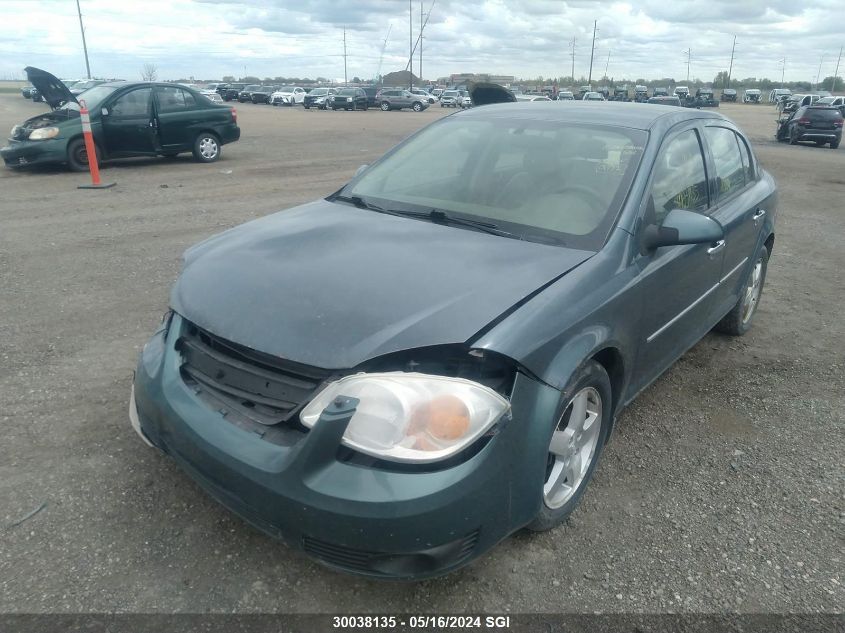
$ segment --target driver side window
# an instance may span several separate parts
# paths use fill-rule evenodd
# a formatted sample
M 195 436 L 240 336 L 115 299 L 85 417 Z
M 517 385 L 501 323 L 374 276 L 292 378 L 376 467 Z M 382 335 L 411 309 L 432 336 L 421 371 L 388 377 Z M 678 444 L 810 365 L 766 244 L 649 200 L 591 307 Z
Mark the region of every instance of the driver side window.
M 129 92 L 121 96 L 113 103 L 111 112 L 114 117 L 139 117 L 149 115 L 150 106 L 151 88 L 141 88 Z
M 677 135 L 660 150 L 655 166 L 647 213 L 653 217 L 648 218 L 648 223 L 661 224 L 670 210 L 679 209 L 701 212 L 705 211 L 709 206 L 706 170 L 699 137 L 696 130 L 687 130 Z

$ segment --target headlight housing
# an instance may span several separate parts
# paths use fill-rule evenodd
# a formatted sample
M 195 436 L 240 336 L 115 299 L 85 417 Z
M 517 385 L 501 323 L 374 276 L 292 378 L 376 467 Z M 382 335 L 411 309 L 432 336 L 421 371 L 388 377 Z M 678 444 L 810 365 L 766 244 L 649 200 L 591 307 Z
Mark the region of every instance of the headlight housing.
M 52 138 L 58 136 L 60 131 L 58 127 L 50 126 L 52 127 L 45 127 L 36 129 L 31 132 L 30 133 L 28 138 L 31 140 L 44 140 Z
M 427 463 L 451 457 L 473 443 L 510 411 L 509 401 L 491 389 L 470 380 L 418 373 L 390 372 L 386 373 L 364 373 L 346 377 L 330 384 L 305 407 L 300 416 L 302 423 L 309 428 L 314 426 L 325 408 L 338 396 L 354 397 L 360 401 L 342 438 L 342 443 L 353 449 L 381 459 L 400 462 Z

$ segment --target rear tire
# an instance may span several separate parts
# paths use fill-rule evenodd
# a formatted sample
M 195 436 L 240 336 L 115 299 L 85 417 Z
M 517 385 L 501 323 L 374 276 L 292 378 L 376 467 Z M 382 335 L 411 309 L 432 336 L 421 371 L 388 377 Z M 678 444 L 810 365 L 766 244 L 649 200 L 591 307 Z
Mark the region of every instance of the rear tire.
M 380 107 L 382 111 L 386 112 L 390 110 L 390 103 L 385 101 L 381 103 Z
M 422 103 L 418 102 L 414 102 L 412 106 L 413 111 L 417 112 L 421 112 L 423 109 Z
M 209 132 L 203 132 L 197 136 L 193 148 L 193 154 L 194 158 L 197 162 L 206 163 L 214 162 L 219 159 L 221 151 L 220 141 L 215 135 Z
M 83 138 L 77 138 L 68 145 L 68 159 L 67 161 L 69 169 L 76 172 L 85 172 L 89 171 L 87 149 Z M 100 149 L 95 145 L 96 160 L 99 166 L 100 160 Z
M 744 335 L 750 328 L 761 297 L 765 280 L 769 255 L 767 248 L 763 246 L 757 255 L 754 265 L 742 290 L 741 295 L 737 303 L 731 310 L 714 328 L 718 332 L 734 336 Z
M 609 378 L 604 368 L 594 360 L 589 360 L 574 373 L 562 393 L 561 402 L 549 433 L 549 450 L 536 458 L 546 459 L 546 474 L 538 492 L 541 498 L 540 509 L 533 521 L 526 526 L 528 530 L 538 532 L 550 530 L 566 520 L 578 504 L 595 470 L 608 435 L 612 416 L 612 391 Z
M 830 148 L 832 149 L 836 149 L 839 147 L 840 141 L 841 140 L 838 140 L 830 142 Z

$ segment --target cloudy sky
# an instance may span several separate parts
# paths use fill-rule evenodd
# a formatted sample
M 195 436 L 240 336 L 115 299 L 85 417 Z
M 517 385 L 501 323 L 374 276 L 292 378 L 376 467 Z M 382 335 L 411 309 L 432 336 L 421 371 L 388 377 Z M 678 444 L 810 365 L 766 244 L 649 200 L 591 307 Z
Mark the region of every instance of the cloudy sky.
M 587 75 L 593 22 L 599 22 L 593 75 L 634 78 L 687 77 L 686 50 L 691 49 L 690 75 L 708 81 L 728 66 L 734 34 L 737 38 L 733 77 L 781 77 L 781 58 L 786 58 L 785 79 L 815 81 L 821 65 L 821 77 L 833 74 L 845 33 L 842 27 L 843 5 L 837 0 L 649 0 L 620 2 L 568 0 L 434 0 L 423 46 L 423 74 L 427 79 L 459 72 L 485 72 L 525 77 L 570 75 L 572 40 L 576 39 L 575 75 Z M 139 79 L 143 63 L 155 63 L 161 80 L 191 77 L 212 79 L 226 75 L 343 77 L 343 27 L 347 33 L 348 75 L 369 78 L 376 74 L 383 43 L 390 27 L 382 73 L 406 67 L 409 41 L 409 0 L 81 0 L 93 76 Z M 21 78 L 24 65 L 38 66 L 66 78 L 84 77 L 85 71 L 75 0 L 0 0 L 0 78 Z M 420 0 L 412 0 L 415 37 L 420 25 Z M 433 0 L 424 0 L 426 13 Z

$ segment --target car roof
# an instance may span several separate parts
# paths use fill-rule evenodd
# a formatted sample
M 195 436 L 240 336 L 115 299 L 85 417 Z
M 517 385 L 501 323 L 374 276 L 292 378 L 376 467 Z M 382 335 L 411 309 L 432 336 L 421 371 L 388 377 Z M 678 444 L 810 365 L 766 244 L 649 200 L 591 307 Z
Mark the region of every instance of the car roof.
M 635 103 L 611 102 L 601 102 L 588 105 L 577 101 L 563 110 L 552 102 L 534 102 L 530 108 L 526 108 L 524 103 L 509 103 L 493 104 L 469 110 L 453 115 L 483 120 L 498 119 L 511 119 L 542 120 L 558 122 L 606 125 L 645 130 L 650 130 L 658 127 L 667 128 L 682 121 L 700 119 L 729 120 L 719 113 L 671 106 L 653 105 L 648 107 Z

